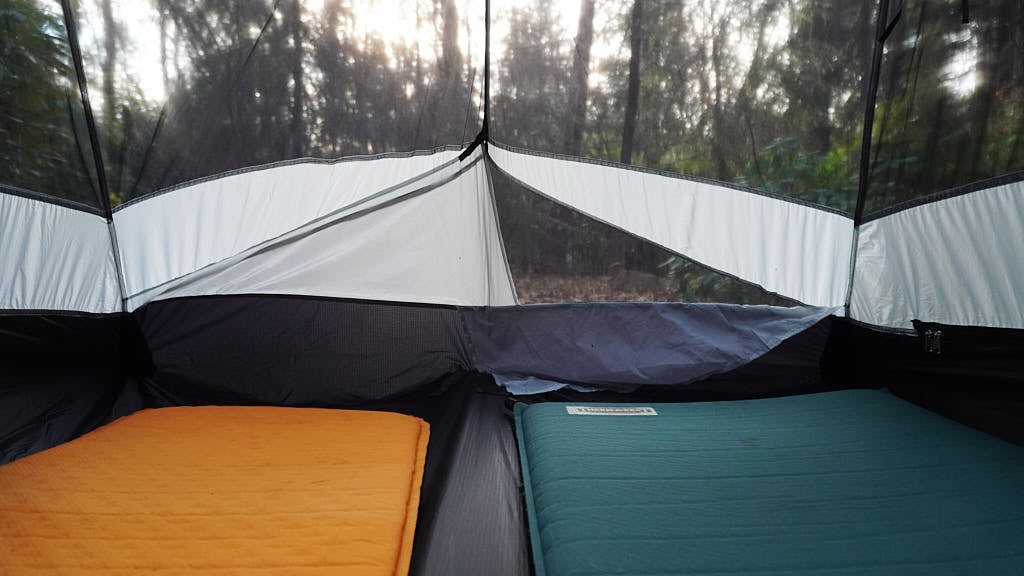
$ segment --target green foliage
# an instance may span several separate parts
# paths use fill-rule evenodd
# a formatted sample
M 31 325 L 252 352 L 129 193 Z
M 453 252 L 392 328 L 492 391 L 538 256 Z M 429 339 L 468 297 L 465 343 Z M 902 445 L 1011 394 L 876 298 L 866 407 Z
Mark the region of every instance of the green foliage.
M 60 14 L 43 9 L 30 0 L 3 0 L 0 4 L 0 182 L 31 190 L 42 191 L 76 200 L 95 203 L 91 181 L 76 149 L 76 127 L 72 123 L 82 117 L 72 118 L 79 103 L 66 35 Z

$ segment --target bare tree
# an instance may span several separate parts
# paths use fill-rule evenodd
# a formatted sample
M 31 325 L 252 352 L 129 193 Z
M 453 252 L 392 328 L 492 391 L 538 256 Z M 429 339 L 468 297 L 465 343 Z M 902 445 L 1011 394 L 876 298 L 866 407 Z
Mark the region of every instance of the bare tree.
M 583 136 L 585 127 L 588 92 L 588 82 L 590 58 L 593 36 L 594 0 L 581 0 L 577 34 L 575 40 L 575 45 L 571 83 L 572 91 L 570 98 L 570 112 L 568 124 L 565 131 L 565 138 L 564 149 L 567 154 L 582 155 Z
M 639 105 L 640 75 L 640 63 L 642 40 L 642 0 L 635 0 L 631 14 L 630 35 L 630 44 L 631 52 L 630 56 L 627 100 L 623 127 L 622 144 L 620 159 L 621 163 L 630 164 L 632 159 L 632 152 L 637 121 Z

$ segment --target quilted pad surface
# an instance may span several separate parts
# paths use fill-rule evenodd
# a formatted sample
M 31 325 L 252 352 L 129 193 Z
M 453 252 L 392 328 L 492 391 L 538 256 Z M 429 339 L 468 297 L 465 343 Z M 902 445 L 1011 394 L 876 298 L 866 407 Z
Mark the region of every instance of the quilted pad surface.
M 409 565 L 429 429 L 423 420 L 394 413 L 303 408 L 210 406 L 148 409 L 123 418 L 75 440 L 0 467 L 0 574 L 123 573 L 184 574 L 204 571 L 221 574 L 406 574 Z
M 657 574 L 741 575 L 798 574 L 858 575 L 895 574 L 1024 574 L 1024 448 L 998 440 L 877 390 L 853 390 L 764 400 L 678 404 L 620 405 L 547 403 L 515 406 L 534 561 L 538 575 Z M 610 406 L 633 408 L 633 416 L 606 410 Z

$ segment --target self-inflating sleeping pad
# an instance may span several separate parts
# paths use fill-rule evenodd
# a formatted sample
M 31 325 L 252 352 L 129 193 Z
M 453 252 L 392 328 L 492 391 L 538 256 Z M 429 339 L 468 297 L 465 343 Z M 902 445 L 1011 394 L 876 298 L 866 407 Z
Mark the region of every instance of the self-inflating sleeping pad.
M 209 406 L 145 410 L 120 419 L 75 440 L 0 467 L 0 574 L 90 573 L 94 574 L 173 573 L 406 574 L 410 562 L 429 427 L 420 419 L 393 413 L 302 408 Z
M 986 435 L 905 402 L 881 390 L 852 390 L 763 400 L 677 404 L 619 405 L 546 403 L 516 406 L 515 411 L 535 567 L 538 575 L 655 574 L 818 574 L 841 575 L 888 574 L 1024 574 L 1024 449 Z

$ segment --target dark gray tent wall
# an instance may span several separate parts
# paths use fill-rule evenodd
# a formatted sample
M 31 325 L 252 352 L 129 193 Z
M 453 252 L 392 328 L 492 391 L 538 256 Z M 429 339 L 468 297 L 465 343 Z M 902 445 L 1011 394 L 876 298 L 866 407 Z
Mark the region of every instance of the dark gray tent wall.
M 266 89 L 295 71 L 270 67 L 267 54 L 286 45 L 286 19 L 269 4 L 246 4 L 245 22 L 260 31 L 230 47 L 228 61 L 195 60 L 199 90 L 175 92 L 152 124 L 123 128 L 120 158 L 86 94 L 100 86 L 64 29 L 72 3 L 36 11 L 57 39 L 43 44 L 63 80 L 48 88 L 67 123 L 33 125 L 45 164 L 29 166 L 27 151 L 1 143 L 0 233 L 4 243 L 3 309 L 0 316 L 0 463 L 73 439 L 91 429 L 141 408 L 198 404 L 259 404 L 392 410 L 420 416 L 432 424 L 412 569 L 417 574 L 487 573 L 528 574 L 530 566 L 509 392 L 493 382 L 541 382 L 572 385 L 520 400 L 677 402 L 753 398 L 857 387 L 879 387 L 984 431 L 1024 445 L 1024 326 L 1014 315 L 1021 310 L 1017 228 L 995 230 L 1012 236 L 983 270 L 971 270 L 963 291 L 942 294 L 966 302 L 908 303 L 905 309 L 959 322 L 909 322 L 902 309 L 871 307 L 891 287 L 911 292 L 915 285 L 857 265 L 865 284 L 853 286 L 852 321 L 832 301 L 788 309 L 738 304 L 801 304 L 804 299 L 770 290 L 771 266 L 745 277 L 679 250 L 673 238 L 625 219 L 619 222 L 548 183 L 545 168 L 586 171 L 599 166 L 631 178 L 725 196 L 753 197 L 786 213 L 806 214 L 837 234 L 860 229 L 853 245 L 862 257 L 884 239 L 899 248 L 892 261 L 918 272 L 905 254 L 939 255 L 936 273 L 953 285 L 959 260 L 940 257 L 960 250 L 992 213 L 1021 224 L 1024 146 L 996 153 L 990 118 L 1015 113 L 1011 100 L 986 97 L 1024 82 L 987 62 L 973 115 L 941 115 L 942 98 L 914 91 L 913 77 L 930 73 L 943 38 L 960 33 L 961 2 L 909 1 L 890 6 L 879 24 L 879 65 L 860 47 L 840 85 L 876 87 L 880 113 L 868 125 L 867 172 L 860 176 L 862 210 L 856 210 L 856 187 L 829 192 L 773 189 L 766 183 L 708 173 L 688 177 L 597 161 L 578 150 L 568 156 L 529 118 L 517 118 L 511 63 L 500 63 L 491 136 L 544 153 L 484 143 L 464 163 L 455 158 L 468 138 L 463 129 L 429 137 L 418 130 L 412 140 L 398 126 L 384 137 L 369 135 L 371 127 L 324 126 L 324 132 L 360 134 L 336 150 L 311 150 L 315 140 L 301 135 L 317 123 L 306 108 L 286 122 L 261 127 L 226 120 L 238 97 L 227 79 Z M 479 301 L 447 303 L 274 291 L 223 290 L 216 274 L 260 272 L 260 259 L 287 258 L 287 248 L 370 214 L 386 215 L 409 199 L 437 200 L 436 192 L 469 197 L 481 243 L 502 240 L 479 253 L 484 287 Z M 303 214 L 257 237 L 252 213 L 233 222 L 252 237 L 219 253 L 158 272 L 122 269 L 125 253 L 144 263 L 153 254 L 140 244 L 118 247 L 111 225 L 120 216 L 127 236 L 130 215 L 173 208 L 180 197 L 209 200 L 194 222 L 230 187 L 300 178 L 312 190 L 323 181 L 368 178 L 373 160 L 388 161 L 395 178 L 374 180 L 380 195 L 355 208 L 339 199 L 336 212 Z M 583 275 L 588 263 L 614 261 L 619 250 L 635 262 L 671 257 L 680 269 L 716 278 L 688 295 L 692 300 L 725 300 L 733 304 L 579 303 L 521 307 L 493 306 L 507 296 L 500 282 L 537 270 Z M 972 33 L 1009 59 L 1024 59 L 1019 43 L 1024 25 L 1019 2 L 971 5 Z M 951 139 L 942 171 L 907 159 L 928 157 L 930 141 L 911 140 L 904 126 L 934 116 L 936 137 Z M 522 231 L 546 227 L 549 246 L 557 245 L 559 229 L 578 227 L 561 259 L 523 245 Z M 480 122 L 470 97 L 428 102 L 473 128 Z M 437 147 L 433 154 L 380 156 L 338 163 L 300 158 Z M 200 271 L 212 280 L 206 292 L 159 291 Z M 260 156 L 247 146 L 260 138 L 281 142 L 280 148 Z M 459 72 L 453 91 L 471 94 L 478 82 Z M 169 216 L 154 243 L 179 237 Z M 38 39 L 14 34 L 3 41 L 41 49 Z M 206 268 L 245 251 L 255 254 L 228 263 L 227 272 Z M 852 20 L 858 30 L 876 16 L 860 8 Z M 949 208 L 948 200 L 977 198 L 990 193 L 993 199 Z M 175 144 L 173 153 L 156 153 L 162 134 Z M 111 211 L 109 193 L 133 202 Z M 5 109 L 30 120 L 32 114 L 3 100 Z M 587 246 L 587 239 L 616 235 L 615 241 Z M 298 238 L 280 238 L 314 221 Z M 230 142 L 224 151 L 212 152 L 212 142 Z M 641 101 L 658 103 L 657 94 L 641 93 Z M 961 315 L 943 315 L 942 303 Z M 830 45 L 850 44 L 840 35 Z

